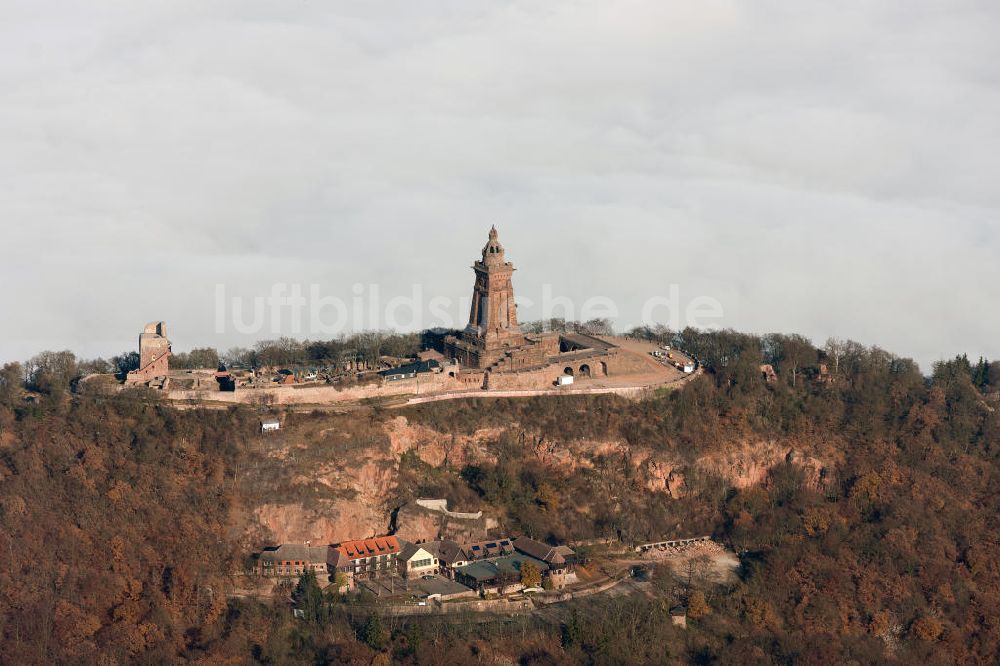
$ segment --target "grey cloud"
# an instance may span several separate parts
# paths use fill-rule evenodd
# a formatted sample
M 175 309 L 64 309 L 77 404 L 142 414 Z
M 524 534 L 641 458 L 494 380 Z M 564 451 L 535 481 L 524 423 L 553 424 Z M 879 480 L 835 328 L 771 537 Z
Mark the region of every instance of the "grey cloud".
M 618 302 L 621 325 L 636 324 L 643 300 L 677 283 L 686 296 L 713 295 L 726 305 L 725 324 L 754 331 L 800 331 L 816 340 L 845 335 L 913 356 L 923 364 L 960 351 L 1000 357 L 995 303 L 1000 122 L 999 10 L 988 2 L 567 2 L 452 2 L 429 9 L 410 3 L 103 3 L 92 9 L 64 2 L 14 2 L 0 31 L 0 219 L 7 259 L 0 267 L 6 313 L 0 321 L 0 359 L 21 358 L 47 347 L 69 347 L 85 355 L 110 355 L 130 346 L 145 320 L 165 318 L 179 349 L 206 344 L 224 347 L 247 339 L 213 332 L 214 287 L 220 281 L 245 294 L 265 294 L 274 282 L 320 283 L 345 292 L 353 282 L 382 284 L 383 294 L 404 293 L 418 280 L 428 294 L 464 298 L 472 287 L 469 266 L 490 223 L 498 223 L 524 294 L 539 294 L 543 282 L 579 302 L 598 293 Z

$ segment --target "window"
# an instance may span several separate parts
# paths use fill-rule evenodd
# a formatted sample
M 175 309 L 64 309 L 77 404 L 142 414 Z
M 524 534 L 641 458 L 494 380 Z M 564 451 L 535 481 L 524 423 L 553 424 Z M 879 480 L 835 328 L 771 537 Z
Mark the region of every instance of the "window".
M 426 558 L 418 560 L 412 562 L 411 567 L 414 568 L 420 568 L 424 567 L 431 566 L 432 562 L 432 558 Z

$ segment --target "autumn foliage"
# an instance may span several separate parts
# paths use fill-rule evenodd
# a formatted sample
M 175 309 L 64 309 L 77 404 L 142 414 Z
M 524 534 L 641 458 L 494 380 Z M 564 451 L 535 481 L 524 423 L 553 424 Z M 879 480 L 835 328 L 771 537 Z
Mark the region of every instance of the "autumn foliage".
M 10 663 L 94 662 L 98 654 L 111 655 L 121 663 L 141 655 L 171 657 L 197 647 L 204 627 L 214 625 L 227 610 L 228 575 L 240 554 L 231 528 L 236 499 L 229 482 L 233 462 L 239 453 L 238 440 L 250 423 L 232 412 L 184 413 L 147 401 L 140 393 L 103 401 L 58 399 L 18 411 L 11 420 L 11 404 L 0 406 L 7 414 L 0 452 L 0 551 L 4 556 L 0 570 L 1 652 Z
M 664 586 L 656 597 L 593 598 L 530 618 L 468 624 L 440 618 L 417 622 L 376 619 L 346 603 L 295 621 L 288 612 L 292 597 L 312 609 L 326 598 L 301 588 L 273 605 L 229 598 L 234 574 L 242 570 L 248 544 L 243 542 L 255 496 L 244 485 L 255 473 L 242 473 L 257 424 L 255 413 L 238 410 L 177 410 L 138 390 L 107 396 L 82 391 L 58 354 L 26 372 L 8 365 L 0 375 L 0 654 L 10 663 L 103 663 L 199 661 L 221 663 L 453 663 L 511 660 L 527 663 L 994 663 L 1000 647 L 1000 410 L 998 365 L 959 358 L 937 365 L 926 378 L 911 361 L 853 343 L 833 342 L 819 349 L 797 336 L 750 336 L 732 333 L 636 331 L 696 354 L 707 372 L 684 389 L 635 402 L 606 397 L 444 402 L 395 412 L 439 429 L 443 437 L 489 427 L 499 433 L 490 448 L 497 462 L 433 468 L 408 453 L 394 470 L 412 489 L 480 502 L 516 531 L 544 539 L 613 538 L 629 544 L 668 533 L 711 533 L 740 555 L 739 581 L 722 586 L 685 581 L 681 595 Z M 761 483 L 738 488 L 719 475 L 690 476 L 681 499 L 649 489 L 630 461 L 639 450 L 694 460 L 748 440 L 783 442 L 830 462 L 813 475 L 793 456 L 768 468 Z M 380 421 L 388 416 L 376 410 L 364 417 L 316 415 L 345 438 L 341 446 L 385 446 Z M 547 446 L 595 439 L 620 443 L 573 472 L 541 464 Z M 669 611 L 674 603 L 687 605 L 688 628 L 672 626 Z M 777 382 L 762 376 L 762 363 L 776 368 Z M 261 481 L 260 492 L 280 492 Z

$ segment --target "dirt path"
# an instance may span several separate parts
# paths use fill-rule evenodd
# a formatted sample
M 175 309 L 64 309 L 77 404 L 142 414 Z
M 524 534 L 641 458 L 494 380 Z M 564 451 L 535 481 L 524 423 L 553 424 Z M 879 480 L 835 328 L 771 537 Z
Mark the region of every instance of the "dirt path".
M 514 390 L 483 390 L 479 389 L 414 397 L 386 406 L 392 408 L 449 400 L 472 398 L 509 398 L 566 395 L 587 395 L 614 394 L 628 398 L 637 399 L 660 388 L 680 388 L 702 373 L 700 369 L 694 373 L 665 382 L 642 383 L 620 386 L 610 386 L 596 385 L 591 387 Z
M 707 561 L 706 577 L 713 582 L 720 583 L 729 583 L 735 581 L 740 564 L 739 559 L 736 554 L 728 550 L 706 552 L 699 550 L 693 550 L 689 552 L 666 557 L 655 558 L 647 557 L 636 557 L 617 561 L 625 566 L 647 566 L 659 563 L 667 563 L 677 571 L 681 571 L 689 562 L 700 557 L 705 557 Z

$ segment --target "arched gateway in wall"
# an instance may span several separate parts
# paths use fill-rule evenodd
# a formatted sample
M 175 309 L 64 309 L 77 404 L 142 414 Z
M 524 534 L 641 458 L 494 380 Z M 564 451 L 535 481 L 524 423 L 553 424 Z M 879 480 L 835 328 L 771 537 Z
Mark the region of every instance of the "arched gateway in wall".
M 606 361 L 599 361 L 599 365 L 594 368 L 588 363 L 584 363 L 574 366 L 566 366 L 562 374 L 574 377 L 578 379 L 608 376 L 608 370 Z

